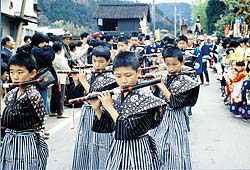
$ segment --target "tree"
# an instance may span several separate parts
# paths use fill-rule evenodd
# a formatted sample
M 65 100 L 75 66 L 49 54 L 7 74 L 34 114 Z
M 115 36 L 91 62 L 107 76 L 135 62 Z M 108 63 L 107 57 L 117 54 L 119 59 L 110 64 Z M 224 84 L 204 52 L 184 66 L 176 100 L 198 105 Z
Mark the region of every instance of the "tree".
M 208 32 L 207 23 L 207 18 L 206 11 L 207 3 L 209 3 L 205 0 L 196 0 L 192 1 L 192 13 L 193 23 L 195 23 L 197 16 L 200 16 L 200 21 L 203 32 Z
M 225 11 L 227 7 L 225 3 L 223 1 L 217 0 L 209 0 L 206 8 L 207 22 L 206 22 L 208 30 L 208 33 L 214 33 L 212 32 L 216 31 L 215 23 L 220 19 L 220 15 L 224 14 Z
M 224 25 L 228 25 L 232 26 L 233 24 L 233 20 L 238 17 L 242 17 L 244 18 L 248 16 L 250 16 L 250 10 L 248 2 L 248 0 L 224 0 L 225 3 L 227 7 L 225 10 L 224 14 L 221 15 L 219 20 L 217 20 L 216 25 L 215 23 L 216 29 L 219 35 L 223 35 L 224 33 Z

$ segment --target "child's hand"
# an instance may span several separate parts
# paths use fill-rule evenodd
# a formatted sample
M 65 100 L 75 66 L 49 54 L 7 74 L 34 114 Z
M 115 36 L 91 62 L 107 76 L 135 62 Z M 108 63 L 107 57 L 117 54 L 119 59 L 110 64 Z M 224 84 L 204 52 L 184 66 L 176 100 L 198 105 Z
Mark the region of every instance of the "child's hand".
M 155 77 L 156 79 L 160 79 L 162 81 L 156 85 L 162 90 L 165 89 L 167 89 L 163 81 L 162 76 L 163 75 L 156 75 Z
M 86 83 L 87 81 L 87 77 L 86 72 L 81 69 L 79 70 L 79 74 L 77 74 L 78 77 L 80 82 L 82 83 L 82 82 Z
M 101 93 L 99 97 L 98 95 L 98 97 L 101 101 L 102 104 L 107 111 L 108 111 L 113 108 L 112 98 L 110 92 L 108 91 L 104 91 L 106 92 Z

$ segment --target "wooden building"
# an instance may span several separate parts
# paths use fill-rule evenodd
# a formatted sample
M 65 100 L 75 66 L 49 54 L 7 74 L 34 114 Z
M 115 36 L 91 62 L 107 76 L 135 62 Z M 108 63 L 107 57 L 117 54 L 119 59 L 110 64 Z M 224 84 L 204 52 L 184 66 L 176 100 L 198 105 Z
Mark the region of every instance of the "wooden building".
M 148 4 L 140 3 L 135 3 L 131 4 L 112 4 L 104 5 L 106 4 L 100 5 L 99 4 L 93 16 L 94 19 L 97 19 L 97 23 L 99 30 L 99 31 L 103 31 L 108 33 L 112 32 L 113 34 L 118 33 L 124 32 L 125 34 L 129 34 L 132 32 L 139 32 L 140 29 L 145 29 L 145 26 L 146 28 L 148 22 L 151 22 L 150 12 L 150 8 Z

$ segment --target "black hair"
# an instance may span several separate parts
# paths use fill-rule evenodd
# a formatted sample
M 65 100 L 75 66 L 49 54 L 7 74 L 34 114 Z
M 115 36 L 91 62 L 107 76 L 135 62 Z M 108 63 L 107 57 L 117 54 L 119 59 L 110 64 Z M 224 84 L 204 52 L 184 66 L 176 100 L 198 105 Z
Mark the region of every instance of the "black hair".
M 77 41 L 75 42 L 77 47 L 81 47 L 82 43 L 81 41 Z
M 235 48 L 239 46 L 239 41 L 236 40 L 236 39 L 232 39 L 234 40 L 230 41 L 230 48 Z
M 37 69 L 37 66 L 36 61 L 34 57 L 35 56 L 33 56 L 26 52 L 19 52 L 9 59 L 8 66 L 8 70 L 10 67 L 10 65 L 14 65 L 23 66 L 31 73 L 34 69 Z
M 182 41 L 186 42 L 187 43 L 188 42 L 188 38 L 187 37 L 182 35 L 183 36 L 180 36 L 177 41 L 177 42 Z
M 59 41 L 55 41 L 52 46 L 52 48 L 54 51 L 56 53 L 61 50 L 62 50 L 63 44 L 63 43 Z
M 113 70 L 115 70 L 115 68 L 124 67 L 129 67 L 131 66 L 133 70 L 135 70 L 137 72 L 139 67 L 140 67 L 138 58 L 137 58 L 133 52 L 127 51 L 125 52 L 121 52 L 117 55 L 116 56 L 113 62 Z
M 194 32 L 191 30 L 187 30 L 187 31 L 188 34 L 192 34 Z
M 1 75 L 5 74 L 3 73 L 7 71 L 8 73 L 8 65 L 6 63 L 2 62 L 1 65 Z
M 3 46 L 7 44 L 8 41 L 9 43 L 10 39 L 7 35 L 7 37 L 2 38 L 1 45 Z
M 92 54 L 93 55 L 97 57 L 104 57 L 106 60 L 107 61 L 111 60 L 110 59 L 111 54 L 109 49 L 107 47 L 103 46 L 98 46 L 93 49 Z
M 25 52 L 30 53 L 33 47 L 30 43 L 29 45 L 24 45 L 20 47 L 17 48 L 16 53 Z
M 139 36 L 139 41 L 142 41 L 144 38 L 144 36 Z
M 24 38 L 24 42 L 26 42 L 29 38 L 31 41 L 32 36 L 26 35 Z
M 105 36 L 106 42 L 108 42 L 113 39 L 113 36 L 111 35 L 107 35 Z
M 137 37 L 138 39 L 138 33 L 136 32 L 132 32 L 131 35 L 131 37 Z
M 228 48 L 227 50 L 226 48 L 226 53 L 228 56 L 231 52 L 232 50 L 233 54 L 235 52 L 234 49 L 230 48 Z
M 226 48 L 227 44 L 230 44 L 230 40 L 232 40 L 228 37 L 227 37 L 223 39 L 223 41 L 222 45 L 225 50 L 227 47 Z
M 165 49 L 164 49 L 162 53 L 162 57 L 163 55 L 164 59 L 169 58 L 177 58 L 178 60 L 178 61 L 182 62 L 183 60 L 183 56 L 181 50 L 177 47 L 169 47 Z
M 243 38 L 242 40 L 242 44 L 243 42 L 246 46 L 247 42 L 248 44 L 249 38 Z
M 70 51 L 72 51 L 76 48 L 78 44 L 75 42 L 73 42 L 69 44 Z
M 125 37 L 119 37 L 118 40 L 118 42 L 122 42 L 128 45 L 128 39 Z
M 162 41 L 161 45 L 167 47 L 175 46 L 176 45 L 175 40 L 175 39 L 167 37 L 164 37 Z
M 42 33 L 38 32 L 36 33 L 32 36 L 31 42 L 32 40 L 31 44 L 35 46 L 37 46 L 41 43 L 46 42 L 50 41 L 49 40 L 48 36 Z
M 245 62 L 243 61 L 238 61 L 237 63 L 236 61 L 236 66 L 245 66 Z
M 85 32 L 84 32 L 80 35 L 81 39 L 86 38 L 88 37 L 89 33 Z
M 250 69 L 248 65 L 250 65 L 250 61 L 248 61 L 246 67 L 247 65 L 246 70 L 246 72 L 249 73 L 250 71 Z
M 150 35 L 146 35 L 145 40 L 150 40 Z

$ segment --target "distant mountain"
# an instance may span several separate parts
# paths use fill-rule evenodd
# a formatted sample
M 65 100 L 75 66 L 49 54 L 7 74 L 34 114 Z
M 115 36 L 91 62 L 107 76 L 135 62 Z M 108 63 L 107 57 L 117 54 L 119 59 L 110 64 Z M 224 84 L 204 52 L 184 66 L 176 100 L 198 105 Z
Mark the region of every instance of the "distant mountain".
M 97 6 L 97 4 L 102 3 L 108 4 L 119 3 L 134 3 L 133 1 L 115 0 L 38 0 L 40 6 L 41 6 L 42 10 L 39 14 L 38 19 L 38 24 L 42 26 L 45 25 L 50 25 L 50 24 L 55 22 L 56 21 L 63 20 L 72 23 L 76 25 L 81 26 L 88 28 L 88 30 L 91 30 L 96 31 L 97 29 L 97 24 L 96 20 L 92 18 L 94 12 Z M 170 21 L 168 15 L 165 14 L 164 10 L 160 10 L 158 9 L 163 9 L 165 8 L 165 4 L 157 5 L 156 14 L 156 28 L 164 29 L 168 29 L 172 32 L 173 23 L 171 23 L 171 18 Z M 151 27 L 152 29 L 152 25 L 151 23 Z
M 39 15 L 39 19 L 43 18 L 41 19 L 43 20 L 38 20 L 39 24 L 39 25 L 43 25 L 47 24 L 52 23 L 58 20 L 63 20 L 69 22 L 71 22 L 79 26 L 84 26 L 89 28 L 90 29 L 97 29 L 96 22 L 96 20 L 92 18 L 92 16 L 94 12 L 96 4 L 93 0 L 84 0 L 86 4 L 83 4 L 83 0 L 80 1 L 82 2 L 74 2 L 71 0 L 38 0 L 40 7 L 41 5 L 42 11 Z M 47 23 L 46 21 L 46 17 L 48 21 Z
M 179 23 L 179 15 L 180 13 L 183 18 L 184 16 L 185 21 L 189 27 L 190 26 L 192 25 L 192 12 L 191 5 L 187 3 L 177 3 L 176 6 L 177 19 L 177 23 Z M 166 16 L 170 21 L 174 21 L 174 3 L 159 3 L 155 5 L 159 10 L 163 12 L 165 18 Z

